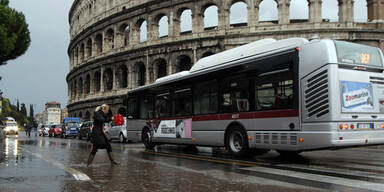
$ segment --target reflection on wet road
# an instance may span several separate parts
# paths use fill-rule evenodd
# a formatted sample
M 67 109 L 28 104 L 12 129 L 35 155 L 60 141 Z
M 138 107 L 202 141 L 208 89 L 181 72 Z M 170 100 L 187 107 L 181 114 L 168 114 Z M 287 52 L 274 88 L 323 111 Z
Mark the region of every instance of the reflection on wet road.
M 218 148 L 190 147 L 166 145 L 158 146 L 155 151 L 146 151 L 142 144 L 131 143 L 127 144 L 113 143 L 112 146 L 114 155 L 121 165 L 117 166 L 111 165 L 105 150 L 99 150 L 91 167 L 86 167 L 86 161 L 90 148 L 90 144 L 83 140 L 40 137 L 33 137 L 29 138 L 23 136 L 9 136 L 0 143 L 0 192 L 21 191 L 187 191 L 329 191 L 382 191 L 384 187 L 384 163 L 380 160 L 384 158 L 384 146 L 364 148 L 347 149 L 336 151 L 325 151 L 307 152 L 298 157 L 288 159 L 281 157 L 273 151 L 263 155 L 250 158 L 238 158 L 228 155 L 225 150 Z

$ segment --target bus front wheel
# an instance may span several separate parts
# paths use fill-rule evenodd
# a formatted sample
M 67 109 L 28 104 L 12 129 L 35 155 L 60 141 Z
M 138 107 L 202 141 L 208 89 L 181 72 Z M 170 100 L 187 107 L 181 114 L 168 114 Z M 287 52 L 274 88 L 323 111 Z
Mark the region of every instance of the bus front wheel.
M 239 127 L 234 127 L 236 128 L 231 129 L 227 135 L 226 143 L 226 147 L 230 152 L 231 153 L 237 156 L 242 156 L 246 155 L 248 150 L 249 150 L 247 134 L 244 129 L 243 129 Z
M 147 150 L 148 149 L 153 149 L 156 145 L 156 144 L 152 142 L 152 138 L 151 131 L 149 129 L 145 129 L 142 134 L 142 140 Z

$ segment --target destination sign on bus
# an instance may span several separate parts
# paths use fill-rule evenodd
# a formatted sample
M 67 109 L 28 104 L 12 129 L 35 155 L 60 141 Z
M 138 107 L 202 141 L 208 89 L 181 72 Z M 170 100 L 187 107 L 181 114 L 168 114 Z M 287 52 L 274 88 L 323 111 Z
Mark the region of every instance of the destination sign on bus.
M 342 92 L 341 90 L 342 102 L 342 111 L 345 112 L 372 112 L 374 108 L 373 105 L 373 97 L 372 84 L 370 83 L 355 82 L 345 81 L 341 81 L 341 86 Z
M 339 62 L 344 63 L 359 64 L 366 65 L 370 66 L 383 67 L 383 64 L 382 57 L 378 48 L 365 45 L 347 42 L 341 41 L 335 41 L 334 40 L 337 51 L 337 55 Z

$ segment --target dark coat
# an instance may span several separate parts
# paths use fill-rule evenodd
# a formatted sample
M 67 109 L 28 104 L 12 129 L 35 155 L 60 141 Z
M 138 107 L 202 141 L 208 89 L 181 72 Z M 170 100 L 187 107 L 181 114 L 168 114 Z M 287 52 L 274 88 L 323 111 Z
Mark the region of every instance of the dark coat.
M 101 110 L 97 112 L 95 112 L 94 119 L 94 125 L 91 136 L 91 142 L 95 145 L 102 146 L 109 145 L 109 142 L 106 137 L 102 129 L 103 129 L 103 124 L 108 122 L 111 121 L 111 115 L 105 115 L 103 111 Z

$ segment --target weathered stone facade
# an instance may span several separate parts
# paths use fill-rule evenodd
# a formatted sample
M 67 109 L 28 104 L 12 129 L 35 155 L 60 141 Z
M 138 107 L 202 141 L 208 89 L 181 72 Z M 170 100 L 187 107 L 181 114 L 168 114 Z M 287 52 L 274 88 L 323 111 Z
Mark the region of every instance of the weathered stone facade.
M 322 19 L 322 0 L 308 0 L 308 19 L 300 20 L 289 20 L 291 0 L 274 0 L 278 11 L 277 21 L 259 21 L 259 10 L 264 0 L 139 0 L 75 0 L 70 11 L 69 16 L 71 43 L 68 48 L 68 54 L 70 58 L 70 71 L 67 76 L 68 90 L 68 110 L 69 116 L 79 116 L 86 120 L 90 119 L 96 106 L 106 102 L 111 106 L 114 113 L 125 113 L 125 107 L 122 99 L 128 90 L 142 85 L 151 83 L 159 77 L 188 69 L 200 58 L 253 41 L 265 38 L 283 39 L 293 37 L 300 37 L 309 38 L 317 34 L 320 38 L 327 38 L 347 40 L 379 47 L 384 51 L 384 0 L 367 0 L 368 22 L 354 22 L 354 0 L 338 0 L 339 12 L 339 18 L 337 22 L 331 22 Z M 230 24 L 230 12 L 232 5 L 241 2 L 246 4 L 247 18 L 247 23 Z M 216 6 L 218 11 L 218 26 L 204 28 L 204 11 L 211 6 Z M 181 31 L 181 16 L 187 11 L 191 11 L 192 30 Z M 168 35 L 160 37 L 159 32 L 159 22 L 165 16 L 168 20 Z M 140 30 L 143 25 L 147 26 L 147 39 L 142 41 Z

